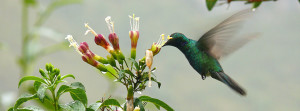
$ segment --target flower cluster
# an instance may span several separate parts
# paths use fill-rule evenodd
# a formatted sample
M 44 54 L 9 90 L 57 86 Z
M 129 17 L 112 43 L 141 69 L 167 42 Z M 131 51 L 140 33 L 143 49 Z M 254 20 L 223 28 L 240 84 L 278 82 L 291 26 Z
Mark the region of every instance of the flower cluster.
M 131 54 L 129 58 L 125 58 L 124 54 L 123 54 L 119 45 L 119 38 L 115 32 L 114 27 L 114 23 L 109 15 L 104 19 L 110 32 L 108 36 L 109 43 L 106 39 L 103 34 L 96 33 L 86 22 L 84 26 L 88 29 L 85 34 L 86 35 L 91 32 L 94 36 L 94 40 L 97 45 L 102 47 L 110 54 L 105 58 L 97 55 L 92 52 L 86 42 L 82 42 L 79 46 L 71 35 L 69 35 L 65 38 L 70 42 L 70 46 L 74 47 L 77 52 L 82 56 L 82 60 L 87 63 L 101 71 L 104 74 L 110 74 L 116 79 L 115 81 L 119 82 L 126 86 L 128 92 L 127 99 L 127 108 L 132 109 L 134 108 L 132 104 L 128 104 L 133 102 L 134 92 L 142 91 L 146 88 L 145 83 L 148 82 L 148 86 L 151 87 L 151 80 L 157 83 L 159 88 L 161 84 L 153 77 L 151 77 L 152 73 L 156 68 L 152 69 L 153 57 L 159 53 L 162 47 L 166 42 L 168 40 L 172 38 L 168 36 L 166 40 L 164 34 L 161 35 L 159 40 L 155 43 L 153 43 L 150 49 L 146 50 L 145 56 L 137 62 L 136 60 L 136 50 L 139 37 L 139 17 L 135 17 L 134 14 L 131 16 L 129 16 L 130 20 L 130 25 L 131 29 L 129 32 L 129 36 L 131 40 Z M 144 72 L 145 68 L 149 68 L 148 72 Z

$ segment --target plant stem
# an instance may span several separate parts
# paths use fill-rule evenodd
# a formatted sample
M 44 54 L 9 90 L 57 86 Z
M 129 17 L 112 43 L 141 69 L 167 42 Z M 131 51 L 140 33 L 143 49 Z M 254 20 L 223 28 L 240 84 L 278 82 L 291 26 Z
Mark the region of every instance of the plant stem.
M 54 90 L 55 89 L 51 88 L 51 91 L 53 98 L 55 111 L 58 111 L 58 109 L 57 102 L 58 104 L 57 99 L 55 95 Z
M 129 111 L 133 111 L 134 107 L 133 103 L 134 101 L 133 102 L 134 96 L 134 90 L 132 86 L 133 85 L 129 85 L 127 96 L 127 104 L 126 102 L 127 106 L 127 109 L 125 110 Z

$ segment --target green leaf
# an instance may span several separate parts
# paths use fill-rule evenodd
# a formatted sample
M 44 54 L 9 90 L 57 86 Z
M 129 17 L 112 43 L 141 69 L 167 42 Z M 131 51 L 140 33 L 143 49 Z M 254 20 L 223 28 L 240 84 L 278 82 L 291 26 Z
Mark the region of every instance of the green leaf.
M 174 111 L 174 109 L 173 109 L 168 105 L 162 101 L 158 99 L 149 97 L 150 96 L 141 96 L 138 98 L 142 101 L 150 102 L 154 104 L 164 108 L 165 110 L 170 111 Z
M 74 82 L 73 84 L 72 82 L 70 86 L 74 89 L 79 88 L 85 91 L 85 88 L 83 84 L 79 82 Z
M 9 111 L 13 111 L 13 107 L 11 107 L 7 110 Z
M 37 1 L 35 0 L 24 0 L 24 2 L 25 4 L 35 6 L 37 3 Z
M 19 88 L 21 84 L 26 81 L 31 80 L 37 81 L 43 83 L 47 84 L 44 80 L 38 77 L 34 76 L 26 76 L 22 78 L 21 79 L 19 82 L 18 86 Z
M 43 84 L 41 84 L 37 92 L 37 97 L 38 95 L 39 99 L 42 103 L 44 102 L 45 92 L 46 94 L 47 85 Z
M 119 76 L 118 81 L 121 81 L 125 76 L 124 70 L 120 70 L 119 72 Z
M 35 91 L 38 91 L 39 88 L 42 83 L 37 81 L 34 82 L 34 87 Z
M 73 99 L 73 100 L 77 100 L 81 101 L 84 105 L 85 106 L 87 106 L 87 97 L 85 91 L 85 90 L 78 88 L 74 89 L 68 89 L 65 91 L 70 92 L 70 94 Z
M 61 6 L 73 4 L 81 3 L 83 1 L 81 0 L 54 0 L 56 1 L 51 4 L 51 5 L 56 8 Z
M 126 72 L 125 73 L 129 74 L 129 75 L 134 77 L 135 75 L 128 69 L 124 71 Z
M 74 101 L 63 105 L 60 104 L 59 106 L 63 109 L 65 110 L 63 111 L 85 111 L 85 106 L 82 104 L 83 103 L 77 100 Z
M 87 111 L 97 111 L 99 107 L 100 107 L 102 103 L 94 103 L 90 105 L 86 110 Z
M 262 2 L 263 1 L 258 1 L 260 2 L 253 2 L 253 7 L 251 8 L 255 8 L 254 9 L 258 7 Z
M 25 102 L 29 100 L 35 99 L 39 99 L 38 98 L 36 94 L 33 95 L 29 94 L 23 94 L 21 97 L 20 96 L 16 102 L 16 104 L 15 104 L 13 109 L 16 110 L 17 110 L 18 107 Z
M 160 110 L 160 106 L 156 104 L 154 104 L 157 109 Z
M 59 98 L 66 90 L 72 88 L 69 86 L 65 85 L 61 85 L 56 94 Z
M 118 101 L 114 99 L 108 99 L 106 100 L 102 103 L 98 109 L 103 107 L 106 106 L 116 106 L 121 108 L 121 107 Z
M 62 76 L 61 79 L 62 80 L 66 79 L 64 78 L 73 77 L 71 78 L 75 79 L 74 75 L 70 74 L 69 74 Z
M 137 70 L 140 70 L 140 68 L 138 64 L 134 59 L 130 58 L 127 59 L 131 62 L 132 62 Z
M 79 101 L 83 103 L 85 107 L 86 105 L 87 107 L 87 100 L 88 102 L 85 90 L 85 88 L 82 83 L 78 82 L 75 82 L 73 83 L 69 86 L 65 85 L 60 86 L 60 87 L 57 92 L 57 96 L 59 97 L 66 92 L 69 92 L 74 101 L 78 100 Z
M 36 106 L 29 106 L 22 108 L 18 108 L 17 111 L 44 111 L 44 110 Z
M 215 4 L 216 4 L 217 0 L 206 0 L 206 5 L 209 11 L 211 11 Z
M 161 87 L 161 83 L 156 80 L 155 78 L 151 77 L 151 80 L 157 83 L 158 84 L 158 88 L 160 88 Z
M 142 102 L 143 101 L 141 101 L 137 98 L 135 98 L 134 101 L 134 107 L 135 107 L 139 106 L 140 110 L 141 111 L 145 111 L 144 106 Z

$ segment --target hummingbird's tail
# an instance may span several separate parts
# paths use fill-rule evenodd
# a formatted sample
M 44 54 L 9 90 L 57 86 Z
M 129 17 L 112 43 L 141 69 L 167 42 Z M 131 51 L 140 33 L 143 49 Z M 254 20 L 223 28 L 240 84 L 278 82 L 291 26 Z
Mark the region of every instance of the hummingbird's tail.
M 246 95 L 246 93 L 236 82 L 223 72 L 213 72 L 215 73 L 211 74 L 211 77 L 220 81 L 224 83 L 234 90 L 240 94 L 244 96 Z

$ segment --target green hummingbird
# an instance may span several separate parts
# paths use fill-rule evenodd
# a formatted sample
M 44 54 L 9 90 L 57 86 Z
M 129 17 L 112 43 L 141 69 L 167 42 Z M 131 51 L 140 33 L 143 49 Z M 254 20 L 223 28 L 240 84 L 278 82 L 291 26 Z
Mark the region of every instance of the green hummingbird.
M 242 88 L 232 79 L 225 73 L 220 64 L 218 60 L 222 57 L 226 56 L 241 47 L 245 44 L 252 38 L 257 36 L 257 34 L 249 36 L 234 40 L 233 39 L 234 34 L 237 32 L 237 29 L 244 20 L 249 17 L 251 10 L 247 9 L 237 13 L 233 15 L 216 26 L 201 36 L 199 40 L 197 41 L 187 38 L 184 34 L 180 33 L 174 33 L 170 35 L 171 39 L 170 39 L 162 46 L 173 46 L 179 49 L 185 56 L 189 62 L 192 67 L 201 75 L 203 80 L 208 76 L 218 80 L 224 83 L 237 92 L 242 95 L 246 95 L 246 91 Z

